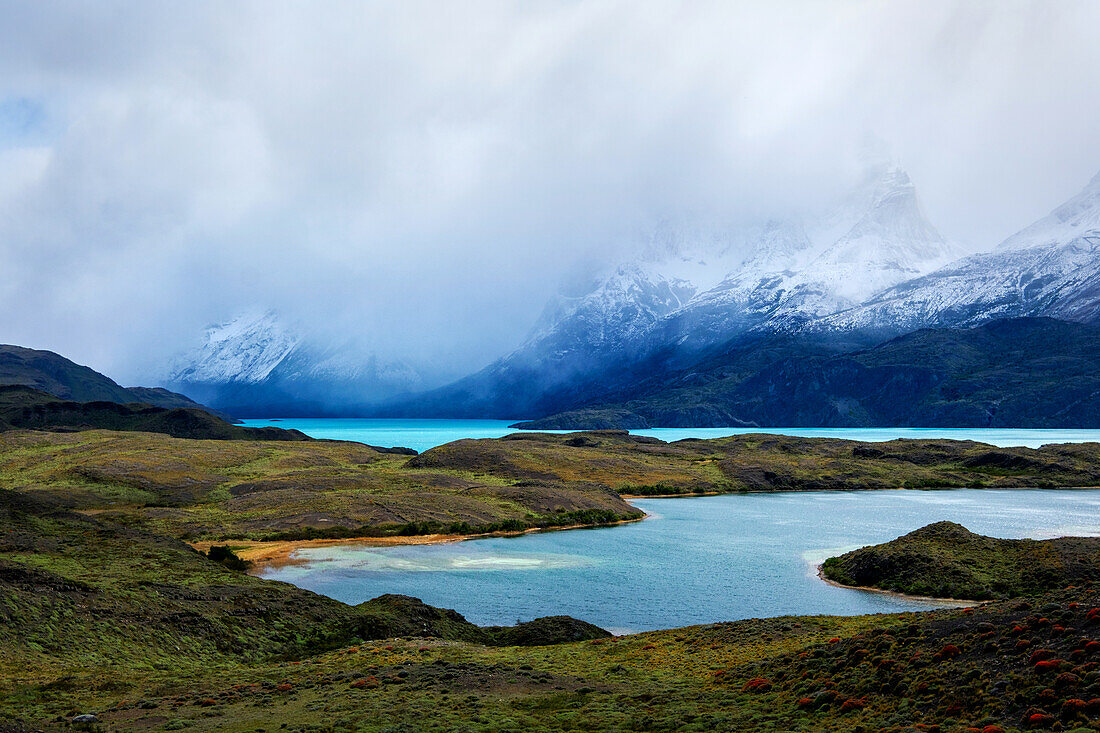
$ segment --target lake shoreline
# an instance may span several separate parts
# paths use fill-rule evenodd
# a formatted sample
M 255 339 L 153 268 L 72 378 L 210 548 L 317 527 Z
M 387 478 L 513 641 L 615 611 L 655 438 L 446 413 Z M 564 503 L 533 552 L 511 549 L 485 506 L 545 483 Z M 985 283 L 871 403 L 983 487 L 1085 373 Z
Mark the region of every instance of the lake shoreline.
M 382 537 L 359 537 L 324 539 L 251 541 L 245 540 L 206 541 L 189 543 L 197 551 L 205 553 L 214 545 L 229 545 L 238 557 L 250 563 L 248 574 L 257 575 L 268 569 L 275 569 L 307 563 L 307 559 L 294 557 L 300 550 L 324 547 L 372 547 L 376 548 L 408 546 L 449 544 L 478 539 L 518 537 L 530 534 L 570 530 L 606 528 L 643 521 L 651 516 L 644 512 L 642 517 L 601 524 L 580 524 L 555 527 L 535 527 L 516 532 L 496 532 L 465 535 L 437 534 Z
M 761 434 L 811 438 L 834 438 L 876 443 L 897 439 L 944 439 L 977 441 L 1004 448 L 1017 446 L 1037 448 L 1046 443 L 1100 442 L 1100 430 L 1083 428 L 986 428 L 866 427 L 833 428 L 780 426 L 758 427 L 729 426 L 716 428 L 653 428 L 628 430 L 631 435 L 654 437 L 669 443 L 685 439 L 713 439 L 749 434 Z M 498 438 L 521 432 L 560 434 L 585 431 L 567 430 L 521 430 L 509 427 L 515 420 L 418 418 L 250 418 L 242 421 L 243 425 L 253 427 L 267 426 L 298 429 L 312 437 L 365 443 L 371 445 L 405 446 L 420 452 L 460 439 Z
M 978 607 L 964 595 L 942 598 L 833 584 L 818 575 L 820 562 L 856 547 L 891 540 L 935 521 L 954 520 L 986 536 L 1015 537 L 1100 533 L 1100 509 L 1095 494 L 1064 490 L 996 491 L 961 489 L 952 492 L 896 491 L 725 494 L 697 501 L 633 500 L 652 519 L 618 531 L 545 533 L 459 545 L 453 543 L 467 538 L 425 538 L 423 547 L 341 547 L 339 542 L 297 552 L 306 563 L 256 571 L 264 578 L 286 582 L 352 604 L 387 593 L 419 597 L 431 605 L 455 609 L 478 624 L 496 625 L 554 614 L 568 615 L 607 628 L 646 631 L 753 618 L 798 615 L 844 616 Z
M 829 578 L 824 574 L 823 563 L 817 563 L 815 567 L 817 577 L 826 584 L 835 587 L 851 590 L 866 591 L 903 599 L 924 602 L 942 603 L 944 608 L 969 608 L 982 605 L 988 601 L 964 599 L 946 598 L 908 594 L 895 591 L 868 586 L 855 586 L 840 583 Z

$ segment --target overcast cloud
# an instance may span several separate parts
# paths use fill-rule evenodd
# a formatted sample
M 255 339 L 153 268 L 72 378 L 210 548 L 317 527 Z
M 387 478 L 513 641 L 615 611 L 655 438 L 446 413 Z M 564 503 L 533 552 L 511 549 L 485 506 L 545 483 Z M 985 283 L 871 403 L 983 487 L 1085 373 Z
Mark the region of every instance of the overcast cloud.
M 746 220 L 819 206 L 852 176 L 856 149 L 868 132 L 885 140 L 916 183 L 930 218 L 946 235 L 976 248 L 988 248 L 1072 195 L 1100 169 L 1100 2 L 611 2 L 186 2 L 0 3 L 0 341 L 60 351 L 128 383 L 143 382 L 205 326 L 249 306 L 273 307 L 316 328 L 353 332 L 374 342 L 381 354 L 447 362 L 455 372 L 475 368 L 517 345 L 561 280 L 580 265 L 625 256 L 638 229 L 664 217 Z

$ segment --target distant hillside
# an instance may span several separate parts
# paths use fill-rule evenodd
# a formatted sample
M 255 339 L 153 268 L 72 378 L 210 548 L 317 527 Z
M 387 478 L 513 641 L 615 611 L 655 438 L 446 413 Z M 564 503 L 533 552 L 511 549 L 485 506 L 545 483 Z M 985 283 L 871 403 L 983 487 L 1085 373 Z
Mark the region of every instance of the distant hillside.
M 785 346 L 762 356 L 760 342 L 716 354 L 694 365 L 638 386 L 638 390 L 575 410 L 516 425 L 525 429 L 583 429 L 660 426 L 838 426 L 1017 427 L 1100 427 L 1100 327 L 1042 318 L 996 320 L 975 328 L 924 329 L 887 341 L 873 348 L 841 354 L 826 355 L 814 342 L 785 341 Z
M 299 431 L 271 427 L 251 428 L 231 424 L 203 410 L 194 408 L 167 408 L 139 403 L 122 404 L 106 401 L 78 402 L 63 400 L 43 391 L 20 385 L 0 386 L 0 431 L 11 429 L 31 429 L 66 432 L 93 429 L 162 433 L 182 438 L 233 440 L 311 440 Z
M 233 421 L 233 417 L 202 405 L 183 395 L 158 387 L 123 387 L 108 377 L 86 366 L 79 365 L 64 357 L 51 351 L 31 349 L 13 345 L 0 345 L 0 385 L 25 385 L 63 399 L 78 402 L 107 401 L 122 404 L 138 402 L 165 408 L 190 408 L 203 410 L 224 420 Z

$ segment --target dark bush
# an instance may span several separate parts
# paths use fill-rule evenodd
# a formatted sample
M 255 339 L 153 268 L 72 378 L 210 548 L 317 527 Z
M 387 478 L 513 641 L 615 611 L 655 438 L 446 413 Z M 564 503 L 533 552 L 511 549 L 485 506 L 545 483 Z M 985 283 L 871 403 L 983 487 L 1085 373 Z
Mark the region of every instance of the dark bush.
M 247 570 L 251 563 L 240 558 L 228 545 L 211 546 L 206 554 L 210 559 L 232 570 L 243 572 Z

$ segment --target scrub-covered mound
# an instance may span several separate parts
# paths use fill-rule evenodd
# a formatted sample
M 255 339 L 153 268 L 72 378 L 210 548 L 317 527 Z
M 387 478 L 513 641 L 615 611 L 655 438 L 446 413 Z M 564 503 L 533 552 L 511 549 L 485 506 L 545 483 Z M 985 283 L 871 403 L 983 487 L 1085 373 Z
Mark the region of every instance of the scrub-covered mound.
M 929 525 L 889 542 L 859 549 L 825 561 L 821 569 L 827 578 L 846 585 L 872 587 L 916 595 L 981 600 L 1018 597 L 1078 584 L 1100 580 L 1100 537 L 1064 537 L 1046 540 L 1000 539 L 978 535 L 955 523 L 944 521 Z

